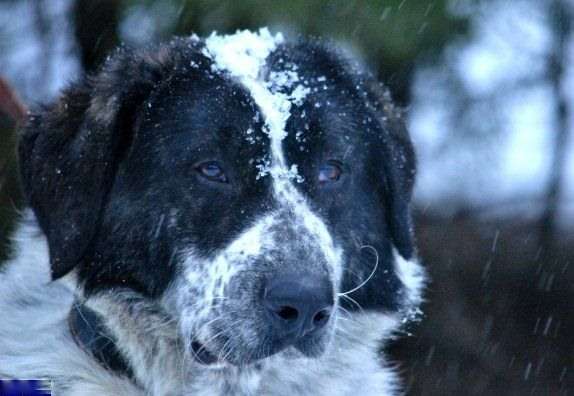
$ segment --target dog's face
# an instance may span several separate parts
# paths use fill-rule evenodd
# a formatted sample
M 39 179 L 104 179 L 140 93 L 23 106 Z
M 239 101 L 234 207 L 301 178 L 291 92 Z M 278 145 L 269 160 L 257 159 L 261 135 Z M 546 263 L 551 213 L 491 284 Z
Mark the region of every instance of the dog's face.
M 31 204 L 48 239 L 54 278 L 75 270 L 87 296 L 115 288 L 128 288 L 154 301 L 179 323 L 180 334 L 190 354 L 205 364 L 222 361 L 237 365 L 248 364 L 285 350 L 312 358 L 321 355 L 327 347 L 341 311 L 375 310 L 394 313 L 402 309 L 412 293 L 397 272 L 396 257 L 411 258 L 413 249 L 408 208 L 414 172 L 412 148 L 395 109 L 377 84 L 324 45 L 313 43 L 284 44 L 278 36 L 245 33 L 223 38 L 179 40 L 152 53 L 118 53 L 91 82 L 68 90 L 60 103 L 33 118 L 20 146 L 24 182 Z

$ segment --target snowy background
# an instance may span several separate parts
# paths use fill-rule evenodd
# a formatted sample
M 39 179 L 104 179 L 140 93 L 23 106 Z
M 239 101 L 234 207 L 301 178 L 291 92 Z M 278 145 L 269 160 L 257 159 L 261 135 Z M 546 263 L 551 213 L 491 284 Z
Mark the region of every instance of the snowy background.
M 61 88 L 85 72 L 93 71 L 117 44 L 139 46 L 163 40 L 175 34 L 222 32 L 265 26 L 294 36 L 301 33 L 330 37 L 349 48 L 371 65 L 375 74 L 390 87 L 396 100 L 407 108 L 409 129 L 418 153 L 419 171 L 414 203 L 420 251 L 433 280 L 429 288 L 425 319 L 408 331 L 413 335 L 390 345 L 387 350 L 401 365 L 410 395 L 474 394 L 565 395 L 574 393 L 574 274 L 570 264 L 574 258 L 574 4 L 571 0 L 460 0 L 316 1 L 293 0 L 288 2 L 179 0 L 0 0 L 0 75 L 12 85 L 25 103 L 34 104 L 52 100 Z M 16 181 L 13 123 L 5 115 L 0 121 L 0 240 L 6 241 L 21 200 Z M 2 244 L 0 257 L 6 254 L 7 241 Z
M 452 11 L 471 16 L 469 39 L 457 40 L 448 46 L 437 62 L 419 67 L 414 80 L 412 103 L 410 113 L 410 128 L 421 162 L 417 193 L 418 204 L 430 205 L 448 213 L 469 207 L 496 210 L 498 215 L 507 214 L 538 217 L 543 209 L 545 196 L 552 177 L 557 136 L 560 128 L 557 112 L 559 94 L 570 105 L 574 100 L 574 41 L 569 36 L 561 59 L 564 69 L 558 93 L 552 82 L 551 58 L 556 55 L 558 43 L 554 30 L 556 21 L 548 12 L 550 2 L 518 0 L 513 2 L 497 1 Z M 561 225 L 567 228 L 574 224 L 574 139 L 568 139 L 565 146 L 557 148 L 564 151 L 566 158 L 562 166 L 561 193 L 557 216 Z M 567 123 L 570 130 L 574 119 L 571 111 Z

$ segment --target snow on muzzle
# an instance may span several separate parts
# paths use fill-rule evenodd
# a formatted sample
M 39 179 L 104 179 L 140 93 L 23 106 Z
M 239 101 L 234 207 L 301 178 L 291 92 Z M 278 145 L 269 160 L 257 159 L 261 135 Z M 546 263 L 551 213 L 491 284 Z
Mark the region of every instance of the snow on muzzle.
M 189 340 L 190 354 L 204 364 L 222 363 L 243 364 L 262 359 L 291 347 L 308 357 L 317 356 L 324 352 L 332 334 L 340 272 L 340 254 L 335 247 L 324 223 L 300 202 L 297 207 L 283 206 L 266 215 L 246 230 L 225 249 L 212 258 L 200 259 L 191 255 L 186 260 L 184 283 L 174 295 L 178 296 L 182 330 L 184 337 Z

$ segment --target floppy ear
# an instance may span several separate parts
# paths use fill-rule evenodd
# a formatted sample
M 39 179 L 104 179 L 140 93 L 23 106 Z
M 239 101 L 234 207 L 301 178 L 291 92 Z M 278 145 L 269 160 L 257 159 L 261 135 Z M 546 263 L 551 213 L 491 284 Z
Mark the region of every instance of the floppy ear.
M 411 212 L 411 201 L 414 182 L 416 171 L 416 165 L 414 151 L 406 130 L 403 120 L 399 118 L 395 125 L 390 126 L 395 131 L 390 133 L 391 145 L 391 154 L 386 165 L 385 182 L 387 201 L 388 201 L 387 216 L 392 238 L 399 253 L 406 259 L 410 259 L 413 255 L 415 250 L 413 226 Z M 405 132 L 398 132 L 401 130 Z
M 69 88 L 56 103 L 30 116 L 19 143 L 20 168 L 25 193 L 43 231 L 47 237 L 53 279 L 66 275 L 81 259 L 98 229 L 98 222 L 114 177 L 120 158 L 130 144 L 137 109 L 148 96 L 153 88 L 171 68 L 165 48 L 153 53 L 134 54 L 124 50 L 117 53 L 106 63 L 97 75 Z
M 404 120 L 403 111 L 392 103 L 389 91 L 378 83 L 373 83 L 368 91 L 369 95 L 374 102 L 383 131 L 382 138 L 383 166 L 383 193 L 387 220 L 392 240 L 399 253 L 406 259 L 410 259 L 415 252 L 414 236 L 411 212 L 411 200 L 416 171 L 416 160 L 414 151 Z

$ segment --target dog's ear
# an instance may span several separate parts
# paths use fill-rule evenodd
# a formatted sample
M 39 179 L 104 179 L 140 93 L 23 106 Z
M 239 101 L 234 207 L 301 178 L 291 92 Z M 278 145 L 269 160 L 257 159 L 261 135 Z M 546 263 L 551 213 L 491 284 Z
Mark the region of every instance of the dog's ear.
M 56 279 L 66 274 L 81 260 L 97 230 L 99 218 L 112 184 L 119 160 L 130 144 L 137 110 L 172 66 L 167 47 L 151 53 L 131 53 L 125 50 L 119 51 L 109 59 L 97 74 L 66 90 L 56 103 L 31 114 L 19 142 L 20 167 L 25 194 L 47 238 L 50 255 L 52 277 Z
M 406 259 L 410 259 L 415 252 L 414 233 L 411 212 L 411 201 L 416 172 L 416 160 L 414 150 L 405 124 L 403 110 L 393 103 L 389 92 L 384 86 L 378 83 L 372 83 L 367 91 L 375 107 L 383 132 L 381 136 L 383 159 L 382 191 L 388 225 L 393 243 L 400 254 Z
M 392 237 L 398 252 L 406 259 L 410 259 L 414 253 L 414 233 L 411 212 L 411 202 L 416 170 L 415 154 L 402 117 L 391 122 L 391 128 L 395 131 L 390 134 L 391 144 L 391 151 L 386 164 L 385 181 L 386 195 L 388 203 L 387 216 Z

